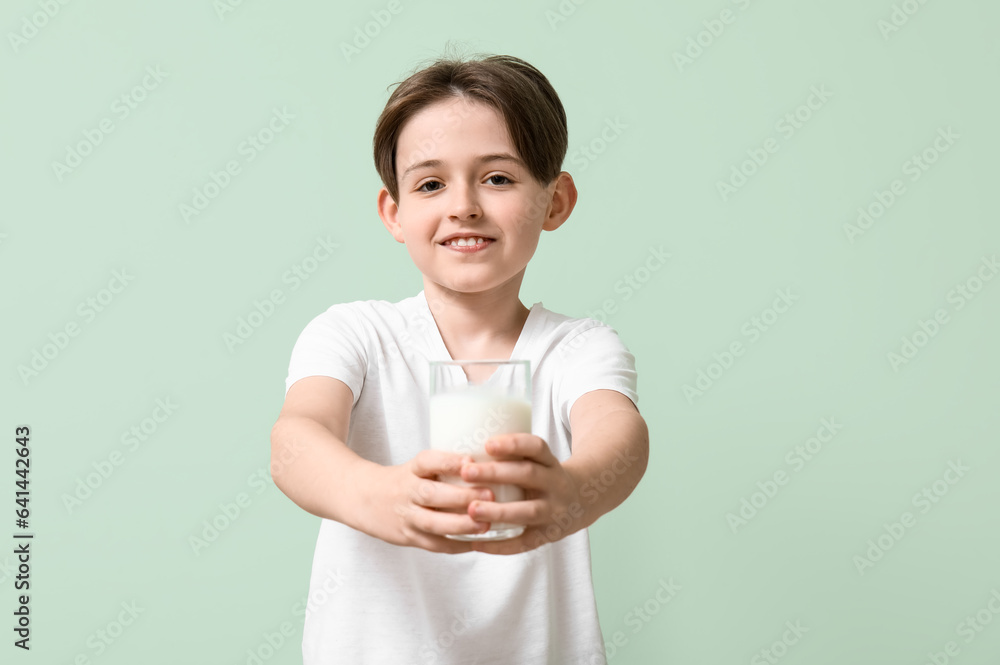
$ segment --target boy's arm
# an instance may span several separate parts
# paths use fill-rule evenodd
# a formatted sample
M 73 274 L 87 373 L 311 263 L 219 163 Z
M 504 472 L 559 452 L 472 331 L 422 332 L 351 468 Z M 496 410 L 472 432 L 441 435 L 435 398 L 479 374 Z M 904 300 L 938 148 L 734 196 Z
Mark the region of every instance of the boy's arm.
M 581 396 L 573 405 L 570 416 L 573 453 L 563 466 L 579 483 L 579 499 L 583 507 L 582 527 L 590 526 L 601 516 L 620 505 L 633 491 L 644 474 L 648 463 L 649 437 L 647 425 L 630 399 L 621 393 L 613 390 L 595 390 Z
M 487 452 L 506 461 L 465 465 L 462 477 L 469 482 L 515 483 L 529 490 L 529 500 L 507 504 L 477 501 L 470 505 L 469 514 L 479 520 L 525 524 L 530 526 L 520 538 L 493 543 L 476 543 L 475 550 L 498 554 L 518 553 L 555 541 L 588 526 L 624 501 L 638 484 L 647 467 L 649 435 L 647 425 L 629 398 L 614 390 L 594 390 L 576 399 L 570 414 L 573 451 L 569 459 L 561 463 L 551 453 L 546 442 L 534 435 L 517 434 L 497 436 L 487 442 Z
M 444 538 L 444 533 L 471 533 L 488 529 L 486 524 L 475 523 L 467 514 L 440 512 L 438 508 L 465 510 L 472 499 L 481 498 L 478 491 L 437 482 L 437 474 L 457 474 L 463 460 L 462 456 L 436 451 L 425 451 L 403 465 L 383 466 L 360 457 L 346 445 L 354 395 L 345 383 L 331 377 L 313 376 L 296 381 L 289 389 L 281 412 L 271 432 L 271 474 L 276 486 L 300 507 L 314 515 L 336 521 L 394 544 L 413 546 L 440 552 L 463 552 L 472 550 L 469 544 Z
M 349 388 L 343 382 L 331 379 L 322 382 L 318 377 L 308 377 L 297 382 L 289 389 L 280 414 L 271 431 L 271 475 L 276 485 L 294 502 L 308 512 L 321 517 L 346 523 L 350 521 L 349 511 L 338 499 L 338 494 L 356 494 L 355 482 L 374 464 L 361 458 L 343 444 L 347 439 L 351 405 L 353 396 Z

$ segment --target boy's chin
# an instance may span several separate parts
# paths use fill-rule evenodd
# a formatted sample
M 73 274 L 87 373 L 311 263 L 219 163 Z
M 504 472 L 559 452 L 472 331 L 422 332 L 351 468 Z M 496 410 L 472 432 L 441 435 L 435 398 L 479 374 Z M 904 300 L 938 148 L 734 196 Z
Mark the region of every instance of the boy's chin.
M 486 295 L 501 290 L 503 284 L 491 282 L 487 283 L 478 282 L 474 283 L 462 282 L 458 283 L 445 281 L 441 282 L 432 280 L 435 289 L 441 291 L 449 293 L 459 297 L 468 296 Z

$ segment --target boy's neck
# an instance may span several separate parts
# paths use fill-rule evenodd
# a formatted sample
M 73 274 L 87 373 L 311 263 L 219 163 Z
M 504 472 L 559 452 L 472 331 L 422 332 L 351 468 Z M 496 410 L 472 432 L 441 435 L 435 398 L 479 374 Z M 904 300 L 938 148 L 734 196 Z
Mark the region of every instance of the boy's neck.
M 446 347 L 452 358 L 458 360 L 509 359 L 520 335 L 530 310 L 521 303 L 516 290 L 503 289 L 490 293 L 467 294 L 443 290 L 436 286 L 425 284 L 425 298 Z

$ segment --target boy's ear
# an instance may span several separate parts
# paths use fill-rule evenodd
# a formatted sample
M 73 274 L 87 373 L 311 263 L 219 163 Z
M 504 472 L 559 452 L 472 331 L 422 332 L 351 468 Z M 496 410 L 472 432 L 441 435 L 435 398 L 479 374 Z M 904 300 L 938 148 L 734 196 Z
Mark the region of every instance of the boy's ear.
M 392 198 L 387 189 L 383 186 L 378 192 L 377 201 L 377 207 L 378 213 L 384 225 L 387 229 L 399 243 L 405 243 L 401 228 L 397 220 L 398 212 L 398 205 Z
M 568 218 L 576 205 L 578 193 L 571 175 L 564 171 L 559 173 L 556 179 L 550 206 L 542 227 L 545 231 L 553 231 L 560 227 Z

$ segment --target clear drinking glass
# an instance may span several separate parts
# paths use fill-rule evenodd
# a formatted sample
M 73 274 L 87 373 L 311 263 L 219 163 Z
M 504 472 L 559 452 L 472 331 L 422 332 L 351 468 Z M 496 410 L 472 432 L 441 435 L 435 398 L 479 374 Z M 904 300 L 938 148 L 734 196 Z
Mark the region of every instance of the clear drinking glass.
M 477 463 L 495 459 L 486 454 L 484 446 L 486 440 L 498 434 L 531 432 L 531 384 L 530 361 L 524 360 L 450 360 L 430 362 L 430 448 L 470 455 Z M 467 483 L 457 476 L 440 476 L 441 481 L 466 486 L 490 488 L 497 503 L 524 500 L 523 489 L 515 485 L 480 483 L 476 484 Z M 483 534 L 455 534 L 446 537 L 458 540 L 502 540 L 518 536 L 525 530 L 523 525 L 495 523 Z

